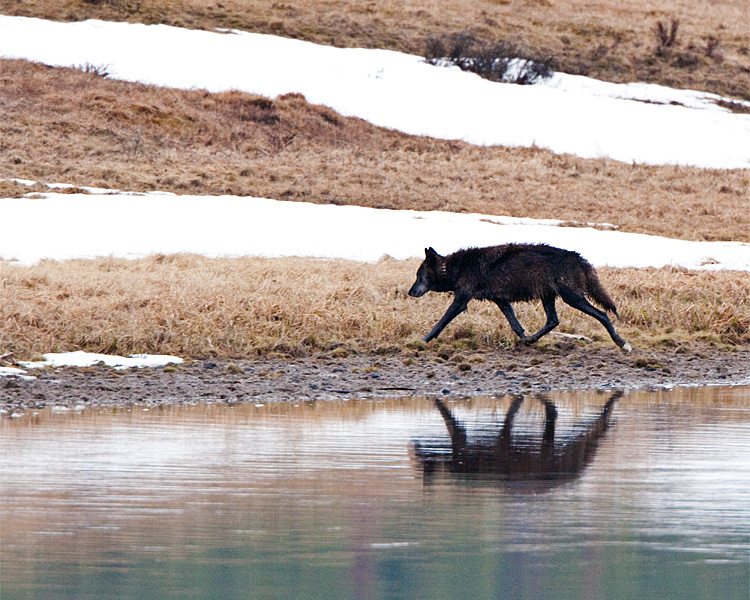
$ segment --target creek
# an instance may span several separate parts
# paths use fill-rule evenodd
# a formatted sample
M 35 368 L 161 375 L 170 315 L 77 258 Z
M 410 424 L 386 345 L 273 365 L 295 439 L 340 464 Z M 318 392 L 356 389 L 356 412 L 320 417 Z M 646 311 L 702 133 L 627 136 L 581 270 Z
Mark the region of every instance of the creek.
M 0 421 L 0 595 L 3 599 L 172 598 L 176 599 L 329 598 L 398 599 L 581 598 L 748 599 L 750 578 L 750 387 L 712 387 L 618 393 L 583 392 L 464 399 L 407 399 L 221 404 L 67 411 L 51 408 Z

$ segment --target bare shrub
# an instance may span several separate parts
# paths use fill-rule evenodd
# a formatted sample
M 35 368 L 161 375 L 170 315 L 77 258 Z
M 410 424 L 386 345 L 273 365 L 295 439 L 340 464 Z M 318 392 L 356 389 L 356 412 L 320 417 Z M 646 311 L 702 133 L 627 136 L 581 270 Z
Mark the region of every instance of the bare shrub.
M 111 65 L 105 64 L 100 64 L 98 65 L 87 62 L 76 66 L 75 68 L 85 73 L 95 75 L 99 77 L 106 78 L 111 74 L 109 70 Z
M 465 71 L 473 72 L 484 78 L 492 81 L 525 85 L 533 84 L 552 75 L 552 57 L 539 57 L 513 41 L 503 40 L 491 42 L 477 40 L 471 33 L 462 32 L 446 36 L 429 38 L 426 44 L 425 59 L 431 65 L 454 65 Z
M 705 56 L 713 60 L 718 63 L 723 61 L 723 54 L 721 50 L 721 42 L 719 38 L 714 36 L 708 36 L 705 41 L 706 43 L 704 51 Z
M 656 54 L 659 56 L 665 56 L 669 53 L 669 49 L 676 46 L 676 41 L 679 24 L 679 20 L 672 18 L 669 25 L 661 21 L 659 21 L 652 31 L 657 43 Z

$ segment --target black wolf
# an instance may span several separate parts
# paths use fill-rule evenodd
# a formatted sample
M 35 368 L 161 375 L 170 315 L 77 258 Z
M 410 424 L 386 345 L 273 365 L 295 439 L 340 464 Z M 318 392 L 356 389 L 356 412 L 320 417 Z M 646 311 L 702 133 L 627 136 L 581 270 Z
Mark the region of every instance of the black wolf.
M 533 344 L 559 324 L 554 302 L 558 296 L 566 303 L 595 318 L 605 327 L 614 342 L 626 353 L 633 349 L 616 332 L 606 313 L 589 303 L 586 296 L 617 316 L 615 305 L 601 285 L 592 265 L 577 253 L 541 244 L 506 244 L 492 247 L 463 249 L 447 256 L 441 256 L 432 248 L 425 249 L 425 259 L 418 269 L 416 280 L 408 294 L 413 297 L 420 297 L 429 291 L 454 292 L 454 300 L 444 315 L 423 340 L 427 342 L 437 337 L 447 324 L 464 311 L 471 299 L 488 300 L 495 302 L 507 319 L 512 329 L 524 343 Z M 511 303 L 541 299 L 547 318 L 545 325 L 533 335 L 527 335 L 514 313 Z

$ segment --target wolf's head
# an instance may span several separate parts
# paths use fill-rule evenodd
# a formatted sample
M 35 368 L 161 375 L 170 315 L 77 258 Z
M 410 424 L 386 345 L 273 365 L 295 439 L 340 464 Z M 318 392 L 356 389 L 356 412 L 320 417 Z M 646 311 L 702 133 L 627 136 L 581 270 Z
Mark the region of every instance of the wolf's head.
M 445 258 L 437 253 L 432 247 L 425 249 L 425 258 L 417 271 L 416 280 L 407 294 L 413 297 L 420 297 L 429 291 L 437 291 L 439 279 Z

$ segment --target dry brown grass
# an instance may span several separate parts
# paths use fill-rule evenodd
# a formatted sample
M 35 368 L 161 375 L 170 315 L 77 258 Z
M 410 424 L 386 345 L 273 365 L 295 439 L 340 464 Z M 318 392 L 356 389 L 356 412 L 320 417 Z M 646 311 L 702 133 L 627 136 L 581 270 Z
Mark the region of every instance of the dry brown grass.
M 412 0 L 372 2 L 368 0 L 298 0 L 292 3 L 275 0 L 224 0 L 215 3 L 202 0 L 151 0 L 145 3 L 122 0 L 0 0 L 0 13 L 64 20 L 79 20 L 87 18 L 170 24 L 184 27 L 209 29 L 221 27 L 268 33 L 341 46 L 389 48 L 418 54 L 423 53 L 427 37 L 466 30 L 491 41 L 505 39 L 525 44 L 538 53 L 553 56 L 557 69 L 613 81 L 647 81 L 678 87 L 700 89 L 750 100 L 750 59 L 747 3 L 743 0 L 714 0 L 710 3 L 687 0 L 667 0 L 657 3 L 633 0 Z M 680 21 L 675 44 L 662 53 L 653 31 L 660 21 L 668 26 L 672 19 Z
M 213 259 L 181 254 L 138 260 L 110 259 L 94 261 L 44 262 L 26 268 L 0 262 L 0 354 L 19 359 L 50 351 L 85 350 L 112 353 L 165 353 L 191 357 L 248 357 L 271 353 L 293 356 L 326 353 L 342 356 L 354 352 L 387 352 L 424 347 L 418 341 L 442 314 L 450 300 L 446 294 L 431 294 L 417 300 L 407 296 L 418 262 L 386 260 L 371 264 L 313 259 Z M 601 279 L 619 307 L 621 318 L 615 327 L 637 347 L 676 346 L 697 340 L 717 344 L 747 344 L 750 339 L 750 274 L 733 272 L 693 272 L 674 270 L 599 269 Z M 430 347 L 447 346 L 480 350 L 515 343 L 514 336 L 494 304 L 475 302 Z M 561 331 L 585 335 L 606 346 L 612 343 L 598 322 L 560 303 Z M 545 318 L 540 305 L 522 304 L 517 306 L 520 320 L 530 329 L 541 326 Z
M 22 61 L 0 60 L 0 176 L 142 191 L 161 189 L 179 193 L 244 195 L 389 208 L 432 209 L 610 223 L 630 231 L 688 239 L 750 241 L 749 172 L 625 165 L 611 160 L 586 160 L 538 149 L 486 148 L 404 135 L 336 114 L 294 95 L 271 100 L 234 92 L 221 94 L 163 89 L 114 81 L 69 69 L 52 69 Z M 189 255 L 135 260 L 48 262 L 25 268 L 0 262 L 0 357 L 19 359 L 54 350 L 173 353 L 185 356 L 243 357 L 276 352 L 291 355 L 401 350 L 429 330 L 450 300 L 437 294 L 417 300 L 405 296 L 417 263 L 390 261 L 369 265 L 308 259 L 206 259 Z M 655 5 L 640 1 L 461 0 L 382 2 L 331 0 L 224 0 L 217 4 L 197 0 L 134 2 L 123 0 L 0 0 L 1 13 L 61 19 L 105 18 L 201 28 L 228 27 L 278 34 L 343 46 L 380 47 L 422 54 L 428 37 L 467 30 L 484 39 L 509 39 L 553 57 L 558 69 L 614 81 L 641 80 L 750 98 L 747 5 L 737 0 L 718 0 L 710 4 L 671 0 Z M 601 278 L 620 308 L 619 331 L 635 345 L 679 347 L 687 342 L 750 344 L 749 273 L 600 269 Z M 487 349 L 516 341 L 497 309 L 477 302 L 432 344 Z M 603 345 L 612 344 L 598 323 L 572 309 L 561 308 L 561 331 L 587 335 Z M 674 18 L 681 21 L 675 45 L 659 49 L 653 28 Z M 519 317 L 530 330 L 541 325 L 544 313 L 537 305 L 520 305 Z M 0 182 L 2 196 L 20 196 L 30 190 L 18 184 Z
M 200 91 L 181 91 L 109 80 L 71 69 L 54 69 L 23 61 L 1 60 L 0 69 L 0 178 L 18 178 L 141 191 L 160 189 L 183 194 L 231 194 L 399 209 L 444 210 L 615 224 L 625 230 L 686 239 L 750 241 L 749 173 L 745 170 L 711 170 L 685 167 L 628 165 L 612 160 L 589 160 L 532 148 L 476 147 L 463 143 L 421 138 L 381 129 L 355 118 L 342 117 L 326 107 L 310 105 L 298 94 L 271 100 L 237 92 L 210 94 Z M 30 192 L 25 186 L 4 183 L 0 190 L 6 196 Z

